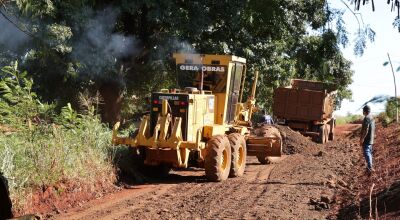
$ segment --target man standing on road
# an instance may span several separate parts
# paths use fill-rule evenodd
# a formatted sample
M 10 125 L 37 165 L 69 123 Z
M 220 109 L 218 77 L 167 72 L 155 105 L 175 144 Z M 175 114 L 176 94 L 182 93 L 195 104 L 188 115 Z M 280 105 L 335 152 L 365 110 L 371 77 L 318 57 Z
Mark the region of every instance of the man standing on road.
M 363 115 L 365 116 L 363 120 L 361 134 L 360 140 L 360 144 L 363 148 L 363 152 L 367 165 L 367 170 L 369 174 L 370 174 L 375 171 L 373 167 L 372 159 L 372 147 L 374 142 L 375 128 L 375 122 L 373 118 L 370 114 L 371 108 L 367 105 L 366 104 L 363 108 Z

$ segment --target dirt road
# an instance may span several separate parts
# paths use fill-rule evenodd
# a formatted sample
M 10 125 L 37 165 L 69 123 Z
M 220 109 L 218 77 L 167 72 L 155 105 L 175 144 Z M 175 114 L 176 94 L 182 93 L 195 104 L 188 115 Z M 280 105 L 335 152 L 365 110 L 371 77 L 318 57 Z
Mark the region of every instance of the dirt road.
M 299 179 L 295 181 L 285 181 L 291 176 L 285 177 L 279 176 L 269 179 L 271 172 L 277 169 L 277 164 L 269 165 L 259 165 L 255 158 L 249 158 L 245 176 L 220 183 L 212 183 L 206 182 L 203 170 L 181 171 L 174 171 L 169 178 L 170 182 L 137 186 L 132 189 L 127 189 L 99 200 L 90 202 L 81 208 L 71 210 L 67 213 L 51 217 L 55 219 L 157 219 L 166 219 L 177 218 L 181 219 L 194 218 L 208 219 L 223 218 L 239 218 L 244 219 L 285 217 L 289 218 L 296 218 L 296 216 L 307 216 L 319 219 L 328 213 L 312 211 L 308 203 L 310 194 L 309 190 L 322 184 L 315 182 L 311 182 Z M 288 170 L 296 170 L 296 163 L 304 159 L 298 155 L 288 157 L 281 163 L 286 165 Z M 319 196 L 318 192 L 314 192 L 314 197 Z M 303 210 L 300 214 L 297 210 Z
M 336 184 L 341 174 L 346 174 L 352 163 L 352 159 L 347 156 L 350 144 L 346 138 L 323 145 L 314 143 L 294 132 L 286 142 L 287 147 L 296 148 L 296 153 L 286 156 L 279 164 L 261 165 L 254 156 L 248 158 L 245 176 L 238 178 L 233 178 L 221 183 L 211 183 L 206 181 L 203 169 L 195 169 L 183 171 L 175 171 L 165 180 L 142 185 L 137 185 L 130 189 L 125 189 L 97 200 L 91 201 L 77 208 L 72 209 L 60 214 L 46 216 L 51 219 L 189 219 L 214 219 L 219 218 L 242 219 L 297 219 L 301 218 L 314 219 L 323 219 L 329 215 L 329 201 L 327 209 L 319 208 L 314 204 L 310 203 L 310 199 L 317 201 L 324 195 L 331 199 L 335 196 Z

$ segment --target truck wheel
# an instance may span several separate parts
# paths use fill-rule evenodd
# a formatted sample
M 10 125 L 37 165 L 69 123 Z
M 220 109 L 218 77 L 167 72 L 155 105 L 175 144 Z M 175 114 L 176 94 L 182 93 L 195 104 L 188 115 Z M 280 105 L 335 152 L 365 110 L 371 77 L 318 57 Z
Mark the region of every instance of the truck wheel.
M 216 135 L 209 140 L 207 144 L 207 154 L 205 160 L 205 170 L 206 176 L 208 180 L 217 182 L 222 181 L 227 179 L 229 175 L 231 163 L 231 149 L 228 138 L 223 135 Z
M 326 133 L 325 129 L 326 130 L 324 125 L 320 125 L 319 128 L 319 135 L 318 142 L 324 144 L 326 141 Z
M 328 142 L 329 140 L 330 129 L 331 129 L 329 124 L 326 124 L 325 127 L 325 142 Z
M 229 177 L 238 177 L 243 175 L 245 170 L 246 162 L 247 151 L 246 146 L 246 142 L 244 138 L 241 134 L 237 133 L 233 133 L 228 136 L 231 148 L 231 156 L 232 154 L 231 160 L 231 164 Z
M 330 122 L 329 138 L 330 141 L 333 141 L 335 139 L 334 134 L 335 122 L 336 121 L 332 119 Z

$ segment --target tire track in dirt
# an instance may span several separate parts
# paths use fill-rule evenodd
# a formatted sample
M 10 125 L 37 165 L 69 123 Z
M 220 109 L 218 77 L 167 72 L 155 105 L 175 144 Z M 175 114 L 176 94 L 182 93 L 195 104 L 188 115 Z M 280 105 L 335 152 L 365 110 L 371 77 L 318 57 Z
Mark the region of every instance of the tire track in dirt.
M 230 179 L 226 182 L 218 183 L 184 184 L 184 187 L 175 187 L 172 191 L 168 199 L 161 198 L 162 201 L 155 201 L 146 205 L 149 207 L 163 207 L 157 210 L 151 210 L 151 208 L 147 208 L 144 213 L 138 208 L 131 211 L 129 215 L 122 216 L 125 218 L 153 218 L 158 215 L 156 218 L 166 219 L 171 218 L 177 218 L 181 219 L 188 218 L 204 218 L 208 219 L 221 218 L 234 218 L 243 213 L 243 207 L 250 207 L 261 194 L 266 192 L 266 186 L 256 184 L 261 181 L 266 181 L 269 174 L 273 167 L 272 165 L 268 166 L 258 165 L 250 165 L 245 176 L 240 178 Z
M 81 208 L 70 210 L 64 214 L 56 215 L 51 219 L 326 219 L 329 214 L 330 210 L 316 210 L 316 206 L 310 205 L 310 199 L 320 199 L 322 195 L 332 195 L 337 189 L 327 184 L 331 177 L 343 178 L 343 175 L 348 175 L 355 161 L 354 155 L 357 149 L 353 149 L 354 145 L 348 134 L 340 135 L 336 141 L 321 145 L 310 142 L 299 134 L 291 132 L 290 143 L 297 153 L 287 156 L 280 164 L 260 165 L 255 157 L 248 157 L 245 175 L 238 178 L 230 178 L 226 181 L 218 183 L 206 181 L 203 169 L 191 169 L 184 171 L 173 171 L 171 175 L 162 182 L 145 185 L 137 185 L 135 189 L 125 190 L 95 201 L 91 201 Z
M 49 219 L 91 219 L 95 218 L 98 219 L 102 217 L 107 217 L 111 216 L 128 205 L 132 205 L 136 203 L 136 199 L 144 196 L 150 194 L 156 190 L 156 185 L 143 185 L 145 186 L 140 186 L 133 189 L 125 190 L 103 198 L 99 200 L 90 202 L 83 207 L 71 210 L 69 213 L 58 215 L 60 216 L 55 216 Z
M 192 181 L 180 183 L 164 183 L 140 186 L 136 189 L 130 190 L 124 190 L 112 196 L 89 203 L 82 208 L 73 210 L 68 213 L 55 216 L 51 219 L 152 219 L 156 218 L 165 219 L 176 218 L 180 219 L 191 218 L 231 218 L 241 216 L 246 217 L 243 207 L 250 207 L 260 196 L 266 192 L 266 185 L 261 183 L 266 182 L 271 170 L 276 165 L 259 165 L 255 158 L 248 160 L 247 170 L 243 177 L 229 179 L 226 181 L 218 183 L 206 182 L 202 172 L 183 172 L 184 175 L 195 175 L 187 179 Z M 172 181 L 178 175 L 171 175 Z M 174 173 L 180 174 L 180 171 Z
M 163 208 L 163 204 L 167 203 L 169 204 L 173 204 L 175 199 L 175 195 L 178 191 L 183 190 L 188 194 L 195 194 L 198 189 L 202 187 L 201 184 L 190 183 L 186 184 L 183 183 L 183 186 L 176 185 L 173 187 L 166 189 L 163 194 L 156 195 L 152 196 L 146 195 L 138 199 L 146 200 L 139 206 L 131 206 L 125 211 L 121 211 L 111 217 L 114 219 L 123 219 L 132 218 L 134 215 L 134 213 L 142 213 L 140 217 L 145 219 L 150 218 L 154 218 L 152 212 L 156 211 L 157 213 L 166 212 L 170 210 Z M 151 206 L 151 210 L 147 209 Z M 174 205 L 177 206 L 177 204 Z M 153 209 L 156 208 L 156 210 Z

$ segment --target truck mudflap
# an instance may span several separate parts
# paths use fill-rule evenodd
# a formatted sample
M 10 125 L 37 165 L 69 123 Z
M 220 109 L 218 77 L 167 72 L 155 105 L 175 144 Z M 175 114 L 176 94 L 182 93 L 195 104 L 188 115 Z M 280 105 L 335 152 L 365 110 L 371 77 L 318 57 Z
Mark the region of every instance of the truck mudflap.
M 264 126 L 257 128 L 256 127 L 248 138 L 246 142 L 247 148 L 247 153 L 249 156 L 266 157 L 282 157 L 282 138 L 280 133 L 278 129 L 270 125 L 264 125 Z

